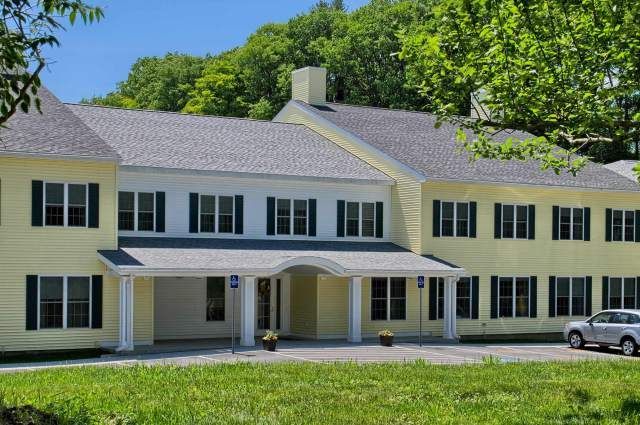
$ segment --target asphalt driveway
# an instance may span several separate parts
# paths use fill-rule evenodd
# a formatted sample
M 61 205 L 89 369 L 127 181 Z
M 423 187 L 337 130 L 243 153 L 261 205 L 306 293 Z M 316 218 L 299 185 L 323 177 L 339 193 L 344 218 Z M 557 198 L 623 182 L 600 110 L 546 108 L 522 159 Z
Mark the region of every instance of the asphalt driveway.
M 434 364 L 452 364 L 481 363 L 487 361 L 507 363 L 512 362 L 543 361 L 614 360 L 637 361 L 640 357 L 624 357 L 615 349 L 608 350 L 595 347 L 588 347 L 584 350 L 573 350 L 565 344 L 453 344 L 431 343 L 420 346 L 416 343 L 400 342 L 391 347 L 382 347 L 373 342 L 354 344 L 343 342 L 309 341 L 279 341 L 277 352 L 269 352 L 254 348 L 241 348 L 234 355 L 229 348 L 223 348 L 165 353 L 154 353 L 124 356 L 120 355 L 104 356 L 99 358 L 50 362 L 15 364 L 0 364 L 0 372 L 10 372 L 32 370 L 54 367 L 97 366 L 160 365 L 177 365 L 181 366 L 227 362 L 340 362 L 351 361 L 360 363 L 377 362 L 422 360 Z

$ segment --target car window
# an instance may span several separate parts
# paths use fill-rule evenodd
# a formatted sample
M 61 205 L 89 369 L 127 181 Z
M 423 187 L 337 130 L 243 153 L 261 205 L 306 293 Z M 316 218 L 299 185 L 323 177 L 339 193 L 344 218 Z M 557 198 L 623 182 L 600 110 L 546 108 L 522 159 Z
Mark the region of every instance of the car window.
M 629 314 L 626 323 L 629 324 L 636 324 L 640 323 L 640 318 L 638 315 L 634 314 Z
M 592 322 L 593 323 L 609 323 L 612 315 L 612 313 L 604 312 L 593 317 Z
M 623 313 L 617 313 L 610 319 L 610 323 L 617 324 L 623 324 L 627 323 L 628 317 L 630 315 Z

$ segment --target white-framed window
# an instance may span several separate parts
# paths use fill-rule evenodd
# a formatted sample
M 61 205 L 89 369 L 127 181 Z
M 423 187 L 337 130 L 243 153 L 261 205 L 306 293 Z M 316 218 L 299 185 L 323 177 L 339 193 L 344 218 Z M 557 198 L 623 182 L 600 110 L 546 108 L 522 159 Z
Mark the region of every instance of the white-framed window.
M 638 307 L 637 292 L 637 279 L 634 277 L 609 277 L 608 294 L 608 309 L 634 309 Z
M 556 316 L 585 316 L 586 308 L 586 277 L 556 277 L 556 301 Z
M 459 319 L 472 319 L 472 314 L 473 299 L 472 292 L 472 281 L 470 277 L 461 277 L 456 284 L 456 317 Z M 437 298 L 436 307 L 437 312 L 435 316 L 439 319 L 444 319 L 444 291 L 445 283 L 444 278 L 437 278 L 437 287 L 436 294 Z
M 122 231 L 126 230 L 131 231 L 135 230 L 140 231 L 155 231 L 155 192 L 145 192 L 119 191 L 118 196 L 118 228 Z
M 444 237 L 469 237 L 469 231 L 470 203 L 468 202 L 442 201 L 440 205 L 441 210 L 440 215 L 441 219 L 440 226 L 440 235 Z
M 43 213 L 45 226 L 74 227 L 87 227 L 88 197 L 88 184 L 48 182 L 44 182 L 44 206 Z
M 612 212 L 612 240 L 614 241 L 635 242 L 635 211 L 631 210 L 618 210 L 614 209 Z
M 530 309 L 530 277 L 499 277 L 498 286 L 498 317 L 528 317 Z
M 207 277 L 206 281 L 207 301 L 206 306 L 207 304 L 206 319 L 208 321 L 225 321 L 225 297 L 226 277 Z
M 291 235 L 304 236 L 308 235 L 309 208 L 307 199 L 298 199 L 276 198 L 276 211 L 275 222 L 276 234 L 281 235 Z
M 226 195 L 199 194 L 198 211 L 199 218 L 198 223 L 200 233 L 234 233 L 234 215 L 235 201 L 234 196 Z
M 234 233 L 234 203 L 235 201 L 234 196 L 226 195 L 221 195 L 217 197 L 218 201 L 218 233 Z
M 559 207 L 559 240 L 584 240 L 584 208 Z
M 38 329 L 89 328 L 91 315 L 91 276 L 38 276 Z
M 375 237 L 376 209 L 375 202 L 360 202 L 346 201 L 345 234 L 348 237 Z
M 529 205 L 510 205 L 502 204 L 502 228 L 501 237 L 504 239 L 528 239 L 529 217 Z
M 400 277 L 371 277 L 371 320 L 406 320 L 406 278 Z
M 209 195 L 201 194 L 200 196 L 199 209 L 200 207 L 199 216 L 199 232 L 204 233 L 214 233 L 216 228 L 216 197 L 213 195 Z

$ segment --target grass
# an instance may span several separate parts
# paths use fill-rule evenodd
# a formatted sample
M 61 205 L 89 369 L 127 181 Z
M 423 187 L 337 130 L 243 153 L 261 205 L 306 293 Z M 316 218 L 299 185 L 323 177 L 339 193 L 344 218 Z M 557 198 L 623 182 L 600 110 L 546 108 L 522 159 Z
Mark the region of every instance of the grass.
M 487 361 L 483 364 L 459 366 L 437 366 L 420 361 L 415 363 L 373 364 L 247 364 L 243 363 L 185 367 L 171 366 L 96 367 L 66 368 L 11 374 L 0 374 L 0 406 L 24 406 L 55 415 L 61 423 L 138 423 L 143 424 L 252 423 L 277 424 L 309 423 L 328 424 L 456 424 L 460 423 L 549 424 L 640 423 L 640 362 L 619 361 L 503 364 Z

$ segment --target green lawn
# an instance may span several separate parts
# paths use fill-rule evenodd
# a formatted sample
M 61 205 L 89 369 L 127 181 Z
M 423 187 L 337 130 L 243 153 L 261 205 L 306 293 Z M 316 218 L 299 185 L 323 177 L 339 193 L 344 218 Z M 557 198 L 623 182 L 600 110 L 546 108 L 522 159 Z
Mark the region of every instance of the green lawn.
M 606 362 L 491 364 L 460 366 L 435 366 L 423 362 L 400 364 L 225 364 L 202 367 L 106 367 L 68 368 L 16 374 L 0 374 L 0 396 L 5 406 L 33 406 L 45 412 L 57 414 L 62 423 L 139 423 L 168 424 L 217 423 L 290 423 L 349 424 L 514 423 L 523 424 L 576 423 L 640 423 L 640 362 L 612 361 Z

